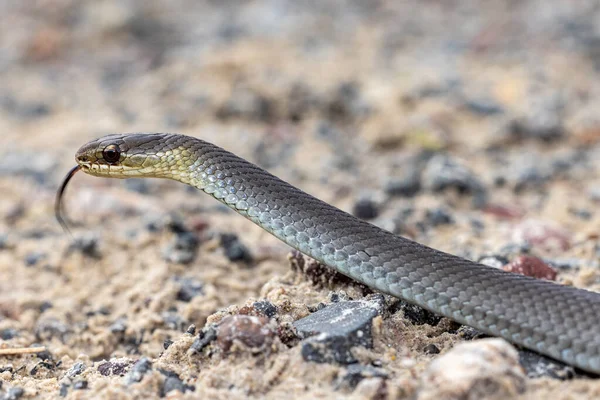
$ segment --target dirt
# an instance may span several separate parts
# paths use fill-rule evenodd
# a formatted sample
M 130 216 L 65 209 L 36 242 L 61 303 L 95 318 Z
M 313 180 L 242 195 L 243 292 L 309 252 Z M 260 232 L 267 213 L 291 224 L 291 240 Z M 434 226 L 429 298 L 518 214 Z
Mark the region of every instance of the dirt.
M 348 366 L 305 361 L 290 324 L 331 301 L 332 292 L 350 300 L 365 297 L 365 288 L 345 280 L 316 283 L 290 267 L 289 247 L 202 193 L 168 181 L 114 181 L 77 174 L 66 193 L 65 207 L 75 238 L 64 233 L 54 218 L 54 195 L 78 147 L 89 140 L 113 132 L 178 132 L 211 141 L 265 168 L 311 194 L 350 212 L 360 199 L 370 199 L 377 215 L 371 222 L 435 248 L 475 260 L 492 255 L 512 260 L 524 254 L 540 257 L 557 270 L 559 283 L 600 291 L 600 193 L 599 56 L 598 9 L 591 0 L 554 4 L 538 0 L 516 2 L 360 1 L 301 2 L 287 1 L 218 2 L 181 0 L 164 2 L 50 0 L 28 2 L 8 1 L 0 5 L 0 193 L 0 349 L 45 348 L 32 354 L 0 355 L 0 398 L 12 388 L 23 388 L 23 398 L 133 398 L 137 397 L 216 398 L 412 398 L 418 395 L 421 375 L 436 355 L 423 350 L 433 343 L 443 355 L 461 340 L 452 322 L 416 324 L 392 311 L 373 319 L 374 348 L 357 347 L 352 351 L 360 364 L 383 368 L 388 377 L 370 377 L 349 388 L 343 379 Z M 230 315 L 256 313 L 254 302 L 268 300 L 278 312 L 265 326 L 268 338 L 259 351 L 210 343 L 198 353 L 189 349 L 201 333 Z M 529 378 L 520 398 L 596 398 L 600 393 L 600 382 L 580 373 L 572 379 Z M 435 172 L 435 157 L 448 157 L 459 166 L 447 188 L 438 188 L 441 172 Z M 391 187 L 414 173 L 422 178 L 412 194 L 394 192 Z M 198 240 L 187 263 L 181 258 L 181 229 Z M 250 255 L 234 261 L 222 235 L 235 233 L 234 242 Z M 164 393 L 169 376 L 176 390 Z

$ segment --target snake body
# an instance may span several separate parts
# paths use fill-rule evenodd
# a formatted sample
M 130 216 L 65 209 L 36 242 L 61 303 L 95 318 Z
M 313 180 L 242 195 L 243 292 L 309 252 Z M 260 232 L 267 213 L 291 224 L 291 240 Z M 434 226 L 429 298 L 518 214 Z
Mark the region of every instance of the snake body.
M 247 161 L 219 147 L 196 138 L 173 134 L 129 134 L 106 136 L 86 144 L 77 152 L 76 159 L 80 169 L 91 175 L 117 178 L 140 177 L 168 178 L 188 184 L 204 191 L 291 246 L 344 274 L 378 291 L 392 295 L 464 324 L 593 373 L 600 373 L 600 294 L 502 271 L 433 249 L 376 227 L 306 193 Z

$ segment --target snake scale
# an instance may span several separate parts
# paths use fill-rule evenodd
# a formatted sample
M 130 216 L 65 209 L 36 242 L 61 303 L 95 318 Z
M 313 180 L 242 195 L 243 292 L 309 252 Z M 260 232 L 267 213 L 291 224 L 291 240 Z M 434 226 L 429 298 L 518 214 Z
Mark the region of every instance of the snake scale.
M 78 169 L 95 176 L 116 178 L 147 177 L 172 179 L 201 189 L 289 245 L 369 287 L 418 305 L 435 313 L 593 373 L 600 373 L 600 294 L 576 288 L 506 272 L 433 249 L 376 227 L 306 193 L 247 161 L 210 143 L 192 137 L 175 134 L 142 133 L 122 135 L 109 135 L 84 144 L 76 154 L 77 166 L 67 176 L 57 198 L 57 218 L 63 223 L 60 213 L 60 199 L 68 181 Z

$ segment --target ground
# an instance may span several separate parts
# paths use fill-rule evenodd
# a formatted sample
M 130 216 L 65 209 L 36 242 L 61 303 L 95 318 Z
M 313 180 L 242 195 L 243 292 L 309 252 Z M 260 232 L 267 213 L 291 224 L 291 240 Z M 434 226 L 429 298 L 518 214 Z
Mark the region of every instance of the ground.
M 382 227 L 438 249 L 499 267 L 525 256 L 536 256 L 557 273 L 556 281 L 600 292 L 600 175 L 600 122 L 597 116 L 600 94 L 600 35 L 595 26 L 600 11 L 593 1 L 549 2 L 344 1 L 304 2 L 265 0 L 246 2 L 181 0 L 165 2 L 51 0 L 23 2 L 6 0 L 0 7 L 0 191 L 0 349 L 32 349 L 32 354 L 0 354 L 0 397 L 132 398 L 136 396 L 196 398 L 290 397 L 295 398 L 426 398 L 434 362 L 477 333 L 377 294 L 340 276 L 332 275 L 294 252 L 289 247 L 197 190 L 166 180 L 114 181 L 77 174 L 65 195 L 65 209 L 74 237 L 65 234 L 54 218 L 54 197 L 79 145 L 112 132 L 175 132 L 194 136 L 231 150 L 311 194 Z M 367 318 L 372 344 L 352 346 L 351 362 L 307 360 L 305 350 L 311 339 L 298 336 L 293 322 L 346 301 L 375 301 L 378 315 Z M 600 395 L 600 382 L 587 375 L 557 365 L 558 374 L 538 377 L 517 365 L 519 379 L 484 387 L 489 397 L 552 398 L 593 398 Z M 441 390 L 435 397 L 453 398 Z

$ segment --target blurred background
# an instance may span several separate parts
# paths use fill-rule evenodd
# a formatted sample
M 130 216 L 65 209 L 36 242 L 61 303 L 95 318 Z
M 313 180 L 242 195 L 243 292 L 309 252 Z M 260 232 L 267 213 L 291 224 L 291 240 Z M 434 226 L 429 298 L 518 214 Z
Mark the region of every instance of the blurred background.
M 261 296 L 261 287 L 273 276 L 288 271 L 285 258 L 288 248 L 196 191 L 171 182 L 142 180 L 113 181 L 77 175 L 66 194 L 66 210 L 78 235 L 88 234 L 92 237 L 73 246 L 53 218 L 53 203 L 58 184 L 73 163 L 75 150 L 90 139 L 114 132 L 177 132 L 202 138 L 236 153 L 321 198 L 389 230 L 475 260 L 491 252 L 505 257 L 529 251 L 552 258 L 567 272 L 574 266 L 596 266 L 600 257 L 598 230 L 600 135 L 600 5 L 594 0 L 530 1 L 256 0 L 160 0 L 0 0 L 0 332 L 9 345 L 29 346 L 33 341 L 49 346 L 55 359 L 84 353 L 93 360 L 126 354 L 159 355 L 164 339 L 175 338 L 192 322 L 199 327 L 218 309 Z M 197 260 L 195 246 L 224 233 L 236 232 L 233 251 L 227 240 L 201 248 Z M 574 273 L 567 279 L 594 288 L 599 279 L 593 274 L 584 279 Z M 259 260 L 253 269 L 228 268 L 228 261 Z M 184 224 L 195 239 L 181 239 L 176 224 Z M 185 302 L 177 296 L 183 285 L 195 294 Z M 90 331 L 76 326 L 83 321 L 104 339 L 89 339 Z M 148 307 L 151 291 L 163 300 Z M 132 340 L 113 338 L 115 330 Z M 206 274 L 215 265 L 225 271 Z M 139 340 L 140 332 L 158 332 Z

